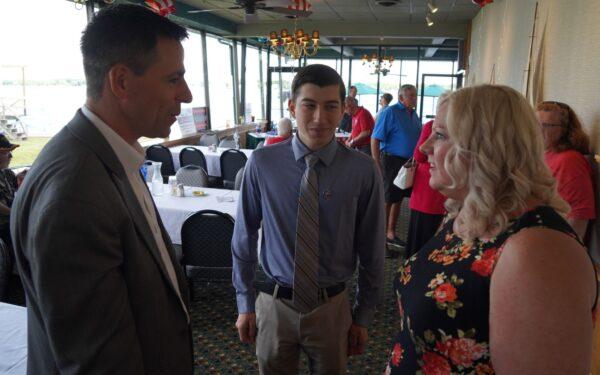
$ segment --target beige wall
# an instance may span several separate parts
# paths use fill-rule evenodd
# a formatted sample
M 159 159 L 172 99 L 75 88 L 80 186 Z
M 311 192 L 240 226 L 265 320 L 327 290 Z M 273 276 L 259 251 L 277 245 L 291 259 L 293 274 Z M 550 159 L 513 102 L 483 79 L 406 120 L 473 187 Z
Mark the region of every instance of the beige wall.
M 540 38 L 544 32 L 543 49 L 541 53 L 543 64 L 540 69 L 540 98 L 544 100 L 557 100 L 565 102 L 572 106 L 583 122 L 586 132 L 592 137 L 592 144 L 596 152 L 600 152 L 600 0 L 539 0 L 533 55 L 536 60 Z M 473 21 L 471 33 L 471 47 L 467 84 L 487 83 L 491 82 L 509 85 L 525 94 L 526 72 L 529 60 L 530 38 L 534 22 L 535 0 L 494 0 L 494 3 L 483 8 Z

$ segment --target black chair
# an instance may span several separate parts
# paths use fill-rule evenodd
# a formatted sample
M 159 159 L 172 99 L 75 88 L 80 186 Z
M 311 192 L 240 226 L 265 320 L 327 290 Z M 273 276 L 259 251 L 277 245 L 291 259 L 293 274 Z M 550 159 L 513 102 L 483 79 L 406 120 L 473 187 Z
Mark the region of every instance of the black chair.
M 222 281 L 231 282 L 232 260 L 231 247 L 234 225 L 234 220 L 230 215 L 214 210 L 201 210 L 188 217 L 181 228 L 182 248 L 182 254 L 181 263 L 187 275 L 187 266 L 194 266 L 194 277 L 206 281 Z M 188 277 L 190 285 L 190 290 L 193 298 L 193 287 L 191 279 Z
M 233 190 L 235 186 L 235 181 L 237 173 L 241 168 L 245 167 L 247 160 L 246 155 L 242 152 L 236 149 L 228 149 L 221 154 L 220 159 L 221 175 L 223 182 L 223 186 L 225 189 L 229 189 Z
M 176 172 L 175 173 L 174 165 L 171 153 L 169 149 L 164 146 L 160 145 L 152 145 L 146 149 L 146 159 L 162 163 L 161 168 L 161 175 L 162 173 L 164 183 L 168 183 L 168 176 L 174 176 Z
M 195 165 L 201 167 L 207 172 L 207 164 L 206 159 L 202 151 L 196 148 L 192 147 L 186 147 L 182 149 L 179 155 L 180 167 L 184 167 L 188 165 Z
M 11 250 L 1 238 L 0 241 L 0 302 L 5 302 L 8 293 L 9 287 L 9 283 L 11 278 L 12 272 L 12 263 Z

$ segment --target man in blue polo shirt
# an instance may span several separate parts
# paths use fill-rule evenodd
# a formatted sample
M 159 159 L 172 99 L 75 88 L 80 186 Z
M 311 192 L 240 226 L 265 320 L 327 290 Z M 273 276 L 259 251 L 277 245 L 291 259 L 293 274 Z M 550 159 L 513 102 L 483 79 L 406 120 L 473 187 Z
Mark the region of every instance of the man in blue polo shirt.
M 383 177 L 386 207 L 387 228 L 386 235 L 389 242 L 403 243 L 395 235 L 395 229 L 403 197 L 409 197 L 411 189 L 402 190 L 394 185 L 393 181 L 402 165 L 412 156 L 421 131 L 421 122 L 415 111 L 417 92 L 415 86 L 407 84 L 402 86 L 399 91 L 398 103 L 387 108 L 378 116 L 371 139 L 372 155 Z

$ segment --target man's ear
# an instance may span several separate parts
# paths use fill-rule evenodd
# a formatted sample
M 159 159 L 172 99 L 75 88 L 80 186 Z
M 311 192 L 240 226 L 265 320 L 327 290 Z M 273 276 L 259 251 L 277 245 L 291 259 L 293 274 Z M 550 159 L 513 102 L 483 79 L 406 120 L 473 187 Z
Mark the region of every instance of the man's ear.
M 291 99 L 289 99 L 288 102 L 288 109 L 293 119 L 294 118 L 295 120 L 295 101 L 294 101 Z
M 134 74 L 132 70 L 128 68 L 125 64 L 119 63 L 113 66 L 109 71 L 107 75 L 107 80 L 108 90 L 110 90 L 114 96 L 120 99 L 126 99 L 129 95 L 131 80 L 132 75 Z

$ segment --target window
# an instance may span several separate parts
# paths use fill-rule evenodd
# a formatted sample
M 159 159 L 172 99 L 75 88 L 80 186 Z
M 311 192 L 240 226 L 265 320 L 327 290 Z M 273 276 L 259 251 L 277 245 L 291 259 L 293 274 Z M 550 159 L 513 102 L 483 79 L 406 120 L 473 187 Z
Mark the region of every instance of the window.
M 46 142 L 66 124 L 84 102 L 86 97 L 86 87 L 79 44 L 82 31 L 87 23 L 86 11 L 82 7 L 63 0 L 49 0 L 41 1 L 19 0 L 11 3 L 10 7 L 0 11 L 0 37 L 2 49 L 0 56 L 0 118 L 4 116 L 14 116 L 22 124 L 26 139 L 13 140 L 22 146 L 14 152 L 11 167 L 30 165 Z M 11 129 L 2 129 L 6 134 L 13 135 Z
M 256 47 L 247 46 L 246 51 L 246 62 L 245 66 L 246 72 L 245 112 L 246 121 L 250 122 L 253 116 L 255 120 L 262 119 L 264 115 L 264 111 L 263 107 L 264 103 L 264 86 L 262 81 L 261 83 L 261 70 L 262 68 L 259 56 L 259 51 Z M 262 65 L 266 65 L 266 61 L 262 61 Z
M 192 94 L 193 98 L 192 103 L 182 103 L 182 108 L 202 107 L 206 106 L 205 93 L 205 88 L 203 62 L 203 51 L 201 39 L 201 35 L 194 31 L 188 29 L 189 38 L 182 41 L 184 52 L 184 65 L 186 70 L 185 79 Z M 177 139 L 181 137 L 181 130 L 177 121 L 171 127 L 170 139 Z
M 207 52 L 206 51 L 209 77 L 209 84 L 210 106 L 209 111 L 212 129 L 223 129 L 235 125 L 234 112 L 234 104 L 233 79 L 231 61 L 231 45 L 229 41 L 207 34 L 206 38 Z

